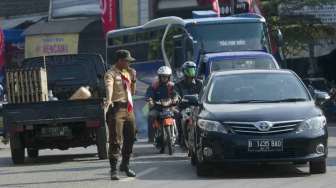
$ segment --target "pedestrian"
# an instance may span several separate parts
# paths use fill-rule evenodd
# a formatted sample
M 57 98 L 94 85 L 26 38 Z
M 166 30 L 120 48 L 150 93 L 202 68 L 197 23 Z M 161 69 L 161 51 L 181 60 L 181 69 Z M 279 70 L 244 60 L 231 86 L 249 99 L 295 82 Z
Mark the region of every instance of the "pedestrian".
M 134 171 L 129 168 L 129 163 L 133 148 L 136 133 L 135 117 L 133 109 L 132 95 L 135 95 L 135 90 L 136 74 L 135 70 L 129 67 L 129 63 L 135 61 L 128 50 L 117 50 L 116 55 L 115 64 L 106 72 L 105 76 L 106 98 L 105 104 L 107 125 L 109 129 L 109 157 L 111 170 L 110 173 L 111 180 L 119 180 L 117 169 L 118 160 L 121 152 L 122 158 L 120 166 L 120 171 L 125 172 L 128 177 L 135 177 L 136 175 Z

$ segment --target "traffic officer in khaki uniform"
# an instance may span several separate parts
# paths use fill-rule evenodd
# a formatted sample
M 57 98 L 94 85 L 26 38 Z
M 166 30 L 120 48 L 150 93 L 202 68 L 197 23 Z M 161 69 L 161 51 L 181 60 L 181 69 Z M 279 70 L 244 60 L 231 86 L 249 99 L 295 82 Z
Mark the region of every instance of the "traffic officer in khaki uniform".
M 129 67 L 129 63 L 135 61 L 128 50 L 120 50 L 116 52 L 116 61 L 112 68 L 106 72 L 105 77 L 106 96 L 105 107 L 107 111 L 106 118 L 109 130 L 109 157 L 111 169 L 111 180 L 119 180 L 117 168 L 118 159 L 121 151 L 122 157 L 122 161 L 120 165 L 120 171 L 125 172 L 128 177 L 136 177 L 136 173 L 129 168 L 129 162 L 132 151 L 136 133 L 135 117 L 134 115 L 132 97 L 135 93 L 135 88 L 136 74 L 135 70 Z

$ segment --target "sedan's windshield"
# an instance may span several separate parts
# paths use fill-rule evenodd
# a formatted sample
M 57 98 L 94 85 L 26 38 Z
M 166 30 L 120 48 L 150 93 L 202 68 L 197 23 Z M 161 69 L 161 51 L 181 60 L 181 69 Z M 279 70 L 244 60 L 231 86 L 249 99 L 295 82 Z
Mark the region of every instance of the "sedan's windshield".
M 207 98 L 207 102 L 212 103 L 218 104 L 223 103 L 256 103 L 279 102 L 290 102 L 305 101 L 310 100 L 309 95 L 301 82 L 294 75 L 285 73 L 253 73 L 249 74 L 241 74 L 227 75 L 219 76 L 213 79 L 208 94 Z
M 276 69 L 276 61 L 269 57 L 257 57 L 255 58 L 250 58 L 230 59 L 226 59 L 217 61 L 213 61 L 211 64 L 211 72 L 213 72 L 223 70 L 245 69 Z

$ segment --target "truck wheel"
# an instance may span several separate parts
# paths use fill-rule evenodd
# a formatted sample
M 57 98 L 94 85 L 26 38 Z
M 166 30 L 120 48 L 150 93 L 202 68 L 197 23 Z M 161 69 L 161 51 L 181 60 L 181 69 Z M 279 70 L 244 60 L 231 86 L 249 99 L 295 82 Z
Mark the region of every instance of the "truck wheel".
M 96 129 L 96 143 L 97 141 L 96 146 L 97 144 L 98 155 L 99 159 L 107 159 L 107 149 L 106 145 L 107 141 L 106 130 L 105 126 L 101 127 Z
M 309 165 L 310 169 L 310 174 L 322 174 L 326 173 L 326 160 L 324 159 L 325 160 L 317 161 L 310 161 Z
M 211 170 L 211 166 L 210 165 L 203 162 L 197 162 L 196 165 L 196 170 L 197 176 L 201 177 L 205 177 L 210 175 Z
M 37 149 L 27 149 L 28 157 L 31 158 L 37 158 L 39 155 L 39 150 Z
M 23 164 L 25 159 L 25 149 L 22 142 L 20 135 L 21 134 L 17 134 L 13 135 L 11 133 L 10 138 L 10 142 L 11 154 L 12 160 L 14 164 Z

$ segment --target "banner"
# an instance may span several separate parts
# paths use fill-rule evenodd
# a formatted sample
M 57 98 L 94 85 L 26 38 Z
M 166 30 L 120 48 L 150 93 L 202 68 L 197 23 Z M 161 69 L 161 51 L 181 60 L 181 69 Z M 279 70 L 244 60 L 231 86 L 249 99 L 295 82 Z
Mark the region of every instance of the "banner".
M 212 0 L 212 6 L 213 10 L 217 13 L 218 17 L 220 16 L 220 8 L 218 0 Z
M 108 32 L 115 29 L 117 26 L 117 7 L 116 0 L 100 0 L 101 6 L 102 15 L 101 13 L 102 24 L 103 26 L 104 36 L 105 36 L 107 32 Z
M 5 62 L 4 58 L 5 44 L 4 34 L 2 29 L 0 27 L 0 71 L 1 71 L 3 67 Z
M 38 35 L 28 36 L 26 37 L 25 46 L 25 58 L 37 57 L 44 56 L 56 55 L 77 54 L 78 52 L 78 45 L 79 35 L 77 34 L 55 34 L 51 35 Z

